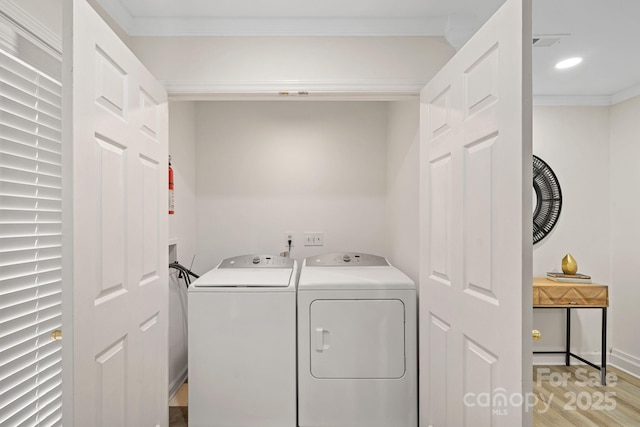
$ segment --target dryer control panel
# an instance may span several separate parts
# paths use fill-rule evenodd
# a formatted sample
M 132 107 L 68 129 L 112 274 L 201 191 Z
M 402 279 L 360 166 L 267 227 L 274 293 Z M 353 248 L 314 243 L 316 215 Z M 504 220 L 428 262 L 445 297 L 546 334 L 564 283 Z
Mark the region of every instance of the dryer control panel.
M 223 260 L 218 268 L 222 269 L 223 268 L 293 268 L 294 262 L 293 258 L 287 258 L 279 256 L 265 255 L 244 255 Z
M 337 267 L 351 266 L 360 267 L 383 266 L 389 266 L 389 264 L 384 257 L 368 254 L 360 253 L 345 252 L 343 253 L 333 253 L 310 257 L 306 258 L 306 265 L 309 267 Z

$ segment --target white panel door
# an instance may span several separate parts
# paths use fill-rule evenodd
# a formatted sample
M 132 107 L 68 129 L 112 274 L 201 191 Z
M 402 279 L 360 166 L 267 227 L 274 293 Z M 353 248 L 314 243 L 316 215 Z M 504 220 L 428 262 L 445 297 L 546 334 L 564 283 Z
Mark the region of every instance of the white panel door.
M 66 241 L 64 340 L 65 380 L 65 425 L 86 426 L 166 426 L 168 422 L 167 271 L 167 97 L 164 89 L 84 0 L 65 1 L 64 70 L 64 88 L 66 92 L 64 111 L 65 138 L 63 143 L 66 180 L 64 230 Z
M 531 410 L 523 400 L 531 390 L 531 267 L 532 263 L 531 198 L 531 55 L 530 0 L 508 0 L 501 8 L 448 63 L 421 93 L 421 209 L 420 336 L 420 426 L 518 426 L 531 424 Z

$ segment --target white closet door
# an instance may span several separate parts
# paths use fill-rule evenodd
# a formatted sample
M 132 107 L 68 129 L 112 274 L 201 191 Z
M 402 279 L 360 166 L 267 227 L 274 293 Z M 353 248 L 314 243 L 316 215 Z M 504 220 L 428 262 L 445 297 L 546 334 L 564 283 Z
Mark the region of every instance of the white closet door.
M 4 427 L 59 425 L 62 415 L 62 360 L 61 341 L 51 340 L 61 326 L 62 314 L 61 148 L 61 85 L 59 79 L 59 60 L 40 47 L 38 40 L 30 35 L 21 35 L 13 24 L 5 20 L 0 4 L 0 34 L 4 35 L 0 48 L 0 425 Z
M 531 407 L 528 412 L 522 403 L 523 393 L 531 392 L 531 329 L 530 325 L 532 284 L 531 177 L 531 1 L 508 0 L 421 92 L 421 246 L 420 303 L 420 413 L 422 426 L 520 426 L 531 424 Z
M 166 426 L 168 422 L 168 371 L 167 312 L 168 308 L 167 189 L 168 174 L 167 169 L 167 95 L 163 88 L 84 0 L 64 1 L 64 88 L 66 92 L 64 108 L 64 159 L 66 179 L 63 185 L 65 253 L 66 308 L 64 322 L 65 377 L 71 381 L 65 391 L 65 425 L 86 426 Z

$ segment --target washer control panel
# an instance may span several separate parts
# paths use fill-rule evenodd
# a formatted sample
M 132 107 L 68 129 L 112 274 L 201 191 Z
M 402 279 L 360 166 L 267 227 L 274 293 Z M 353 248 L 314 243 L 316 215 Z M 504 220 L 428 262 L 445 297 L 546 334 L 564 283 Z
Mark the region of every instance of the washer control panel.
M 360 253 L 345 252 L 343 253 L 333 253 L 310 257 L 306 258 L 306 267 L 338 267 L 350 266 L 359 267 L 382 266 L 389 266 L 389 264 L 384 257 L 368 254 Z
M 294 264 L 294 260 L 291 258 L 287 258 L 279 256 L 267 255 L 244 255 L 223 260 L 218 268 L 293 268 Z

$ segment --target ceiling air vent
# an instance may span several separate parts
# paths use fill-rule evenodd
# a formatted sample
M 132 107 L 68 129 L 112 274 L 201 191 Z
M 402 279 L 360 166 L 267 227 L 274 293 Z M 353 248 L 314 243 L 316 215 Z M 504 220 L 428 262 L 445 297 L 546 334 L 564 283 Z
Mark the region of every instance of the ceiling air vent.
M 569 36 L 571 34 L 554 34 L 550 35 L 533 35 L 533 47 L 549 47 L 554 45 L 564 38 Z

